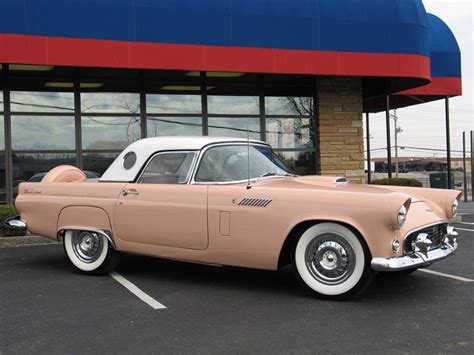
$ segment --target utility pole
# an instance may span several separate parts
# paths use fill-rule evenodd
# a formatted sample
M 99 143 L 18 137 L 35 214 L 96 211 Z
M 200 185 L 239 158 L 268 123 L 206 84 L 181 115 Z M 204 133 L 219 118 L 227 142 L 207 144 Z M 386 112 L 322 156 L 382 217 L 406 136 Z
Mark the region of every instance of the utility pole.
M 395 166 L 396 178 L 400 177 L 399 176 L 399 170 L 398 151 L 398 134 L 404 131 L 403 130 L 399 125 L 398 127 L 398 117 L 396 113 L 396 110 L 394 110 L 394 114 L 392 115 L 391 113 L 390 117 L 394 120 L 394 130 L 395 150 Z

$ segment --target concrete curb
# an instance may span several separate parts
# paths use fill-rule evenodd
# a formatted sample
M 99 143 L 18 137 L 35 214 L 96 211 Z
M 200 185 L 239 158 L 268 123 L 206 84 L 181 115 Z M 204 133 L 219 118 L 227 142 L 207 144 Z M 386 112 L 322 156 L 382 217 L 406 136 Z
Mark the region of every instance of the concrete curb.
M 30 246 L 45 245 L 49 245 L 60 244 L 58 241 L 52 240 L 44 237 L 28 235 L 29 236 L 6 237 L 0 237 L 0 248 L 8 248 L 21 247 Z

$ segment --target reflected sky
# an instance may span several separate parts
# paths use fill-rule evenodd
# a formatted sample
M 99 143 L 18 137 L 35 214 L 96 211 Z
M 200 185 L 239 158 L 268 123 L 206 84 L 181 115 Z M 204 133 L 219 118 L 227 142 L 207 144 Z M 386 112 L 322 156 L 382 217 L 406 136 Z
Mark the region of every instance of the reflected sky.
M 313 104 L 313 98 L 309 97 L 265 97 L 265 111 L 267 115 L 279 115 L 312 116 L 314 111 Z
M 74 117 L 74 95 L 70 92 L 26 92 L 12 91 L 11 96 L 13 113 L 12 118 L 13 150 L 75 150 Z M 84 150 L 120 150 L 140 137 L 140 101 L 138 93 L 90 93 L 81 93 L 82 127 L 82 145 Z M 147 136 L 202 135 L 201 95 L 179 95 L 147 94 Z M 209 135 L 247 138 L 247 128 L 251 139 L 260 139 L 260 122 L 258 117 L 249 117 L 245 115 L 259 115 L 259 98 L 255 96 L 226 96 L 208 95 L 209 120 Z M 267 141 L 275 148 L 297 149 L 314 147 L 313 132 L 309 119 L 275 118 L 266 118 L 266 131 Z M 265 97 L 266 114 L 297 116 L 311 112 L 313 103 L 312 98 Z M 4 147 L 3 126 L 3 119 L 0 123 L 0 150 Z M 44 113 L 44 116 L 14 115 L 20 112 Z M 196 114 L 196 117 L 166 117 L 165 114 L 182 115 Z M 126 117 L 114 117 L 113 114 L 129 114 L 134 116 Z M 65 116 L 52 116 L 47 113 L 64 113 Z M 240 117 L 226 117 L 226 115 L 243 115 Z
M 151 114 L 156 113 L 174 113 L 197 114 L 201 114 L 202 111 L 201 106 L 201 95 L 155 95 L 149 94 L 146 95 L 147 113 Z
M 133 113 L 140 114 L 140 103 L 139 94 L 125 93 L 81 93 L 81 112 L 86 113 Z
M 170 118 L 158 117 L 149 117 L 147 120 L 147 129 L 148 137 L 167 136 L 167 135 L 172 136 L 182 135 L 187 136 L 202 136 L 202 117 L 174 117 Z
M 74 113 L 74 98 L 73 93 L 51 92 L 27 92 L 11 91 L 11 112 L 63 112 Z
M 140 138 L 140 117 L 82 117 L 82 139 L 83 149 L 122 149 Z
M 211 114 L 235 114 L 252 115 L 252 114 L 259 115 L 259 98 L 254 96 L 218 96 L 208 95 L 208 112 Z
M 266 140 L 273 148 L 314 148 L 314 129 L 311 124 L 310 119 L 306 118 L 266 118 Z
M 233 118 L 217 117 L 209 117 L 208 121 L 209 123 L 209 136 L 230 137 L 247 138 L 247 134 L 251 140 L 252 139 L 260 140 L 260 123 L 259 118 L 240 118 L 231 117 Z
M 61 117 L 55 116 L 12 116 L 12 146 L 14 150 L 75 150 L 75 141 L 74 116 Z

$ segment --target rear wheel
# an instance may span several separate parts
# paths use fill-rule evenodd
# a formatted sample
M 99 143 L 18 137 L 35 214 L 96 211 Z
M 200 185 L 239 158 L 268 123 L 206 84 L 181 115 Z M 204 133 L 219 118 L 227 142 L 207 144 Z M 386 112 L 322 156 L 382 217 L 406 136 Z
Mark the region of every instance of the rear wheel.
M 94 231 L 80 230 L 69 230 L 65 232 L 64 239 L 64 250 L 70 261 L 76 268 L 85 273 L 95 274 L 106 273 L 110 271 L 117 265 L 118 260 L 118 256 L 106 237 L 100 233 Z
M 353 232 L 344 226 L 334 223 L 321 223 L 308 228 L 301 236 L 295 246 L 293 254 L 293 266 L 300 280 L 307 289 L 317 296 L 325 298 L 343 299 L 353 295 L 362 290 L 372 280 L 373 272 L 369 265 L 370 259 L 369 253 L 365 246 Z

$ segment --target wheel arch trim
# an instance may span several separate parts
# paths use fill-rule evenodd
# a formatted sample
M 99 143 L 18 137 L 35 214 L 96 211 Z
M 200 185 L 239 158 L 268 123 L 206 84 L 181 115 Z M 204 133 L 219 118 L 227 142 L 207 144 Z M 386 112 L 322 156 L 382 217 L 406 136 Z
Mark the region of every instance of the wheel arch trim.
M 368 257 L 370 261 L 372 257 L 370 248 L 362 234 L 358 228 L 351 224 L 345 221 L 341 221 L 328 219 L 308 219 L 301 221 L 294 225 L 287 234 L 281 247 L 278 259 L 277 267 L 290 264 L 291 262 L 291 251 L 299 237 L 304 231 L 313 226 L 317 224 L 326 223 L 333 223 L 341 225 L 351 230 L 361 242 L 364 246 L 367 253 L 368 253 L 367 258 Z
M 110 230 L 98 229 L 85 226 L 63 226 L 57 233 L 58 237 L 58 241 L 60 238 L 64 238 L 64 233 L 67 231 L 85 231 L 94 232 L 99 234 L 105 237 L 110 243 L 114 250 L 117 250 L 112 234 Z

